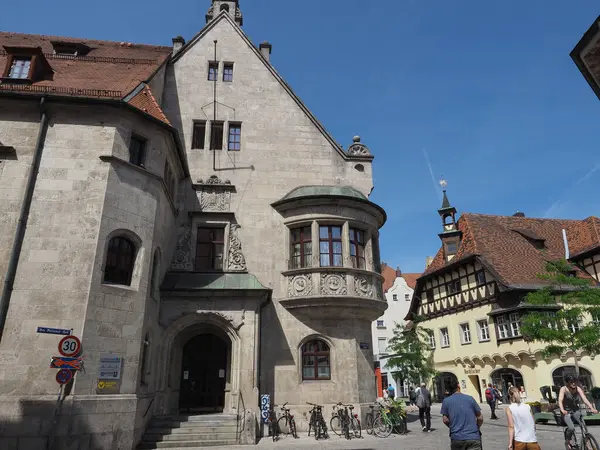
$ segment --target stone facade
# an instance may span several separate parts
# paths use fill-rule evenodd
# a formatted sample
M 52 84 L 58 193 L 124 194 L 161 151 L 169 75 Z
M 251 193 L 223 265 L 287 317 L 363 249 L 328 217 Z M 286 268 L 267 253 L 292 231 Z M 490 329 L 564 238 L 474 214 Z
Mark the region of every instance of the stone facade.
M 43 141 L 42 157 L 0 347 L 0 448 L 39 449 L 51 438 L 57 448 L 132 449 L 139 442 L 151 417 L 176 414 L 183 408 L 236 414 L 240 422 L 254 424 L 237 441 L 250 444 L 261 431 L 259 395 L 270 394 L 272 405 L 288 402 L 297 415 L 299 429 L 307 428 L 307 401 L 326 405 L 326 411 L 337 401 L 368 404 L 376 395 L 372 353 L 360 344 L 371 342 L 371 321 L 386 309 L 379 272 L 378 231 L 385 221 L 385 212 L 367 199 L 372 189 L 372 155 L 357 136 L 346 151 L 331 138 L 243 33 L 237 2 L 216 2 L 236 7 L 207 16 L 209 24 L 148 81 L 173 129 L 133 110 L 93 101 L 75 103 L 49 96 L 44 106 L 49 122 Z M 0 278 L 5 276 L 40 126 L 40 102 L 34 96 L 12 99 L 0 96 L 0 143 L 15 147 L 16 158 L 0 158 Z M 85 371 L 79 371 L 62 404 L 58 429 L 51 431 L 58 388 L 47 362 L 56 353 L 59 336 L 35 333 L 38 326 L 70 329 L 82 339 Z M 190 341 L 201 336 L 213 336 L 225 345 L 215 381 L 221 388 L 200 392 L 191 359 L 203 350 L 188 351 Z M 129 284 L 106 284 L 109 248 L 115 237 L 123 237 L 135 247 Z M 223 149 L 209 150 L 214 82 L 206 79 L 217 40 L 217 121 L 224 121 Z M 97 380 L 101 356 L 121 356 L 123 368 L 114 393 L 103 394 Z M 211 244 L 221 252 L 217 270 L 200 269 L 202 233 L 208 228 L 222 232 L 222 242 Z M 311 254 L 300 268 L 292 265 L 292 229 L 308 228 Z M 327 244 L 340 249 L 338 262 L 324 264 L 321 234 L 325 226 L 341 231 Z M 328 346 L 327 379 L 320 378 L 322 357 L 303 356 L 303 349 L 316 339 Z M 146 139 L 146 158 L 142 166 L 129 163 L 132 135 Z M 194 121 L 207 121 L 204 150 L 192 148 Z M 241 124 L 241 150 L 227 151 L 228 125 Z M 233 64 L 233 81 L 223 82 L 224 64 Z M 316 379 L 307 379 L 306 361 L 314 361 Z M 174 192 L 170 186 L 166 166 L 176 181 Z M 329 249 L 328 258 L 339 255 Z

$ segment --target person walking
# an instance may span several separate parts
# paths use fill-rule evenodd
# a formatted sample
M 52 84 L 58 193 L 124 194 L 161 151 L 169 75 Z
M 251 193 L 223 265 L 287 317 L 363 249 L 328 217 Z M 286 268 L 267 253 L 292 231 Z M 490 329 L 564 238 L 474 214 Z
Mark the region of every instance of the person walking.
M 508 450 L 542 450 L 537 442 L 536 429 L 533 414 L 529 405 L 521 401 L 521 393 L 519 389 L 515 387 L 511 387 L 508 391 L 509 401 L 509 406 L 506 411 L 508 426 L 509 441 L 508 446 Z
M 427 388 L 425 383 L 422 383 L 420 388 L 418 390 L 416 401 L 416 405 L 419 410 L 419 417 L 423 432 L 431 432 L 431 395 Z
M 443 422 L 450 430 L 451 450 L 482 450 L 481 435 L 480 428 L 483 423 L 483 417 L 479 406 L 473 397 L 461 393 L 458 380 L 451 380 L 449 384 L 450 396 L 443 400 L 441 410 L 441 414 L 443 417 Z
M 485 391 L 485 395 L 486 401 L 488 404 L 491 410 L 491 420 L 497 420 L 498 418 L 495 413 L 497 394 L 496 390 L 493 387 L 491 383 L 489 383 L 487 388 Z
M 395 391 L 394 387 L 390 384 L 389 385 L 387 391 L 389 399 L 393 401 L 395 397 Z

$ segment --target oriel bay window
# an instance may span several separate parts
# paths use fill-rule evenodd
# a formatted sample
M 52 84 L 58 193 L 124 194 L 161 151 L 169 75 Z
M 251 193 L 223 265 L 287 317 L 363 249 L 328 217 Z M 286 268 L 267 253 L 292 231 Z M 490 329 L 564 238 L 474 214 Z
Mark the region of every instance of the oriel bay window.
M 339 267 L 343 266 L 342 249 L 342 226 L 320 226 L 319 229 L 320 266 L 323 267 L 334 266 Z
M 354 268 L 365 269 L 365 245 L 364 232 L 360 230 L 354 229 L 350 229 L 350 254 L 353 265 Z
M 520 317 L 519 313 L 510 313 L 512 314 L 497 316 L 496 321 L 497 333 L 498 339 L 506 339 L 513 338 L 521 336 L 520 327 Z
M 301 350 L 302 354 L 302 380 L 328 380 L 331 378 L 330 359 L 330 351 L 329 347 L 324 341 L 316 339 L 308 342 L 303 345 Z
M 291 268 L 293 269 L 311 267 L 312 249 L 311 229 L 310 225 L 305 227 L 297 228 L 291 230 Z
M 224 228 L 211 228 L 199 227 L 197 230 L 197 239 L 195 265 L 195 270 L 200 271 L 223 270 L 224 240 Z

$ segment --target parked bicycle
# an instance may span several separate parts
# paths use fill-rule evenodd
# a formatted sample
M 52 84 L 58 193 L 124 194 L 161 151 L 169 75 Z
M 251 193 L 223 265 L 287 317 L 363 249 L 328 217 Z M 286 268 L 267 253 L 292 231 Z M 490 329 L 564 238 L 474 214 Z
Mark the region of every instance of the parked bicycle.
M 336 435 L 342 435 L 348 439 L 352 437 L 358 438 L 361 437 L 361 424 L 357 414 L 353 413 L 354 405 L 345 405 L 340 402 L 335 405 L 330 423 L 331 429 Z
M 280 408 L 283 413 L 277 421 L 277 429 L 280 434 L 285 435 L 291 435 L 295 438 L 298 438 L 294 416 L 290 413 L 290 409 L 286 408 L 287 402 L 280 407 Z
M 308 402 L 306 403 L 314 407 L 310 410 L 309 429 L 308 433 L 309 437 L 312 429 L 316 440 L 328 438 L 327 427 L 325 420 L 322 413 L 323 406 Z
M 365 429 L 368 435 L 374 435 L 374 424 L 377 418 L 379 417 L 381 408 L 381 403 L 375 402 L 371 405 L 369 405 L 370 411 L 366 414 L 365 421 Z
M 600 450 L 600 447 L 595 437 L 589 432 L 584 419 L 585 415 L 582 414 L 579 424 L 580 438 L 577 437 L 578 431 L 576 429 L 569 440 L 567 436 L 568 429 L 563 416 L 559 409 L 555 409 L 553 412 L 556 422 L 564 428 L 563 432 L 566 450 Z M 583 446 L 579 444 L 583 441 Z
M 407 432 L 406 413 L 401 407 L 392 405 L 381 408 L 379 416 L 374 420 L 374 432 L 377 437 L 387 437 L 391 435 L 392 431 L 396 430 L 399 434 L 403 434 Z
M 272 436 L 272 438 L 274 442 L 278 440 L 280 431 L 278 426 L 278 422 L 276 414 L 274 408 L 269 409 L 268 430 L 268 436 Z

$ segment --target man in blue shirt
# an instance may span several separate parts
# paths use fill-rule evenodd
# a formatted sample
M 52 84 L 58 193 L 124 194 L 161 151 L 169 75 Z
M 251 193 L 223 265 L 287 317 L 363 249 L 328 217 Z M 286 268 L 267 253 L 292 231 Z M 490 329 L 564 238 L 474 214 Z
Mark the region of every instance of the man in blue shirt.
M 449 388 L 451 395 L 444 399 L 442 403 L 441 412 L 444 424 L 450 428 L 451 450 L 482 450 L 480 427 L 483 422 L 483 418 L 480 407 L 472 397 L 461 393 L 458 380 L 451 380 Z

